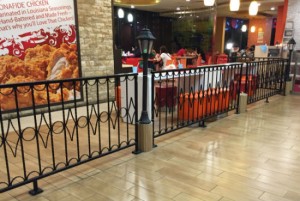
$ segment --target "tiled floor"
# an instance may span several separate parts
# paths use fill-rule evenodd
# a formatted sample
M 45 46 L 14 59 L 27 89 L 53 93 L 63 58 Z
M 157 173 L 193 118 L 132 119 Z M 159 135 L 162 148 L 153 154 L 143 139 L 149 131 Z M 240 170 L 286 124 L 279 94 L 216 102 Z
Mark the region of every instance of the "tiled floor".
M 155 201 L 201 201 L 205 200 L 232 201 L 250 201 L 254 200 L 267 201 L 275 201 L 300 200 L 300 96 L 277 96 L 269 99 L 269 104 L 262 101 L 249 107 L 248 112 L 239 115 L 231 114 L 227 117 L 208 124 L 207 128 L 192 127 L 181 129 L 175 132 L 156 139 L 158 147 L 149 152 L 136 155 L 131 154 L 132 148 L 113 154 L 41 180 L 38 185 L 45 191 L 41 194 L 32 198 L 28 193 L 32 186 L 25 186 L 0 194 L 0 201 L 11 201 L 15 200 L 26 201 L 103 201 L 140 201 L 144 200 Z

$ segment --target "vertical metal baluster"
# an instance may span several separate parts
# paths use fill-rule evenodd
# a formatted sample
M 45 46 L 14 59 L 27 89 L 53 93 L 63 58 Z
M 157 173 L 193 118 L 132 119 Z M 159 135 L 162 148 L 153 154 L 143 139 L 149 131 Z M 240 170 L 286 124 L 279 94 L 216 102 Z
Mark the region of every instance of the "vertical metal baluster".
M 80 159 L 80 151 L 79 146 L 80 148 L 79 132 L 78 128 L 79 124 L 78 120 L 77 103 L 77 96 L 76 85 L 78 81 L 72 81 L 73 85 L 73 89 L 74 99 L 73 101 L 74 105 L 75 121 L 75 126 L 76 138 L 77 154 L 77 158 L 79 162 Z
M 21 123 L 20 118 L 21 120 L 19 104 L 18 99 L 18 91 L 17 86 L 14 86 L 13 88 L 15 100 L 16 109 L 17 117 L 18 130 L 20 143 L 21 149 L 22 164 L 23 168 L 23 172 L 24 180 L 27 180 L 27 172 L 25 158 L 24 148 L 23 141 L 23 132 L 21 127 Z M 16 152 L 16 156 L 17 158 L 17 154 Z
M 59 88 L 61 95 L 60 94 L 61 98 L 62 113 L 63 117 L 63 128 L 64 140 L 65 152 L 66 166 L 69 166 L 69 162 L 68 149 L 68 144 L 66 128 L 67 127 L 66 122 L 65 115 L 65 111 L 63 95 L 63 81 L 60 81 L 59 84 Z
M 49 131 L 48 135 L 50 135 L 51 144 L 52 164 L 54 170 L 56 170 L 56 166 L 55 151 L 53 130 L 52 116 L 51 116 L 52 114 L 50 104 L 51 106 L 49 91 L 49 87 L 50 89 L 49 83 L 46 83 L 45 86 L 46 86 L 47 102 L 47 106 L 49 117 Z
M 6 170 L 7 174 L 7 185 L 10 186 L 12 181 L 11 180 L 10 170 L 9 161 L 7 150 L 7 137 L 9 133 L 8 134 L 7 132 L 5 137 L 4 125 L 2 113 L 2 109 L 0 107 L 0 115 L 1 131 L 2 140 L 3 146 L 2 144 L 3 148 L 4 153 L 3 153 L 5 161 Z M 0 95 L 1 93 L 4 97 L 4 93 L 3 95 L 0 91 Z M 8 126 L 9 124 L 9 120 L 7 124 Z M 0 90 L 2 89 L 1 87 Z M 3 169 L 2 171 L 4 171 Z
M 30 85 L 30 89 L 32 98 L 32 106 L 33 112 L 34 124 L 35 130 L 34 128 L 36 141 L 37 153 L 37 158 L 39 173 L 39 175 L 42 175 L 41 160 L 40 150 L 39 143 L 39 137 L 37 121 L 36 112 L 36 108 L 34 96 L 34 85 Z M 43 190 L 39 188 L 38 187 L 37 181 L 36 179 L 33 183 L 34 189 L 28 192 L 32 195 L 36 195 L 43 192 Z

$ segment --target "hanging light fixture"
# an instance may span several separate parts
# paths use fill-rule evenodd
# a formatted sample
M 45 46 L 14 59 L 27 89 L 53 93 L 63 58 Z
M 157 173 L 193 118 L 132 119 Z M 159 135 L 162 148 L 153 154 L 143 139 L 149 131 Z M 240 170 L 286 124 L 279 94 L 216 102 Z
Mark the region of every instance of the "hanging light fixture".
M 136 5 L 140 6 L 145 5 L 152 5 L 160 3 L 160 0 L 137 0 L 139 1 L 135 0 L 114 0 L 115 5 L 116 4 L 125 5 Z
M 240 0 L 230 0 L 230 11 L 238 11 L 240 6 Z
M 247 25 L 243 24 L 245 25 L 242 25 L 241 30 L 242 32 L 246 32 L 247 30 Z
M 256 27 L 255 26 L 251 26 L 250 32 L 251 31 L 253 34 L 256 30 Z
M 130 12 L 127 16 L 127 20 L 129 23 L 133 22 L 133 16 Z
M 257 15 L 258 11 L 258 6 L 259 6 L 257 2 L 258 1 L 253 1 L 250 3 L 249 10 L 249 15 L 253 16 Z
M 215 4 L 215 0 L 204 0 L 204 6 L 213 6 Z
M 121 18 L 119 19 L 124 18 L 124 10 L 121 8 L 119 8 L 118 11 L 118 18 Z

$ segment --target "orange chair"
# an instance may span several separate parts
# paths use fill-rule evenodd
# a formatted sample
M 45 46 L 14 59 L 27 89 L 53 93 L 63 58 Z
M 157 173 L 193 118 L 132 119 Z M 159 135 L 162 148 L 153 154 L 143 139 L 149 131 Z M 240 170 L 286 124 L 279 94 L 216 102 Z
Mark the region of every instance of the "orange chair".
M 171 60 L 167 60 L 166 62 L 166 66 L 173 64 L 175 63 L 173 63 L 174 61 L 172 59 Z
M 182 63 L 182 67 L 185 68 L 187 67 L 187 59 L 185 58 L 181 58 L 179 62 L 180 62 L 181 65 Z
M 206 65 L 207 63 L 207 65 L 211 65 L 212 63 L 212 56 L 208 56 L 207 59 Z
M 200 54 L 197 59 L 196 65 L 199 66 L 203 65 L 202 62 L 202 58 Z
M 228 62 L 228 56 L 225 54 L 221 54 L 217 56 L 217 62 L 216 60 L 217 64 L 223 64 Z

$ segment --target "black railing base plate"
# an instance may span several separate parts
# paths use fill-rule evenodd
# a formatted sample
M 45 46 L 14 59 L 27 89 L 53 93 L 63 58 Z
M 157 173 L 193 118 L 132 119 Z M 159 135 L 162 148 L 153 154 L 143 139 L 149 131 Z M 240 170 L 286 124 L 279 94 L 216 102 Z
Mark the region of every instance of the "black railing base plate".
M 34 196 L 39 194 L 43 192 L 44 191 L 40 188 L 38 188 L 36 189 L 30 190 L 29 193 L 30 195 Z

